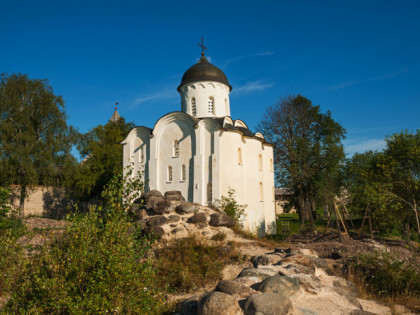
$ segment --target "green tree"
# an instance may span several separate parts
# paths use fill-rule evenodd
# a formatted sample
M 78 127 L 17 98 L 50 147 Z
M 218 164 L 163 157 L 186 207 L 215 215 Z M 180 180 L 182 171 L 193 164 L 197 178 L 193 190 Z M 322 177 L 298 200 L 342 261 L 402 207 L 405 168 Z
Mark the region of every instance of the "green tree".
M 100 196 L 103 189 L 114 176 L 123 173 L 123 159 L 121 142 L 123 141 L 129 132 L 134 127 L 134 123 L 126 123 L 122 117 L 115 121 L 110 121 L 104 125 L 99 125 L 80 137 L 78 145 L 78 149 L 83 160 L 79 166 L 73 180 L 72 187 L 76 196 L 80 199 L 89 199 Z
M 329 111 L 325 114 L 320 112 L 320 107 L 312 105 L 311 101 L 301 95 L 284 97 L 277 103 L 267 109 L 257 129 L 264 134 L 267 140 L 274 144 L 274 157 L 276 169 L 275 171 L 277 184 L 292 188 L 296 197 L 296 204 L 303 226 L 305 217 L 309 216 L 313 225 L 312 212 L 314 212 L 316 200 L 332 199 L 334 194 L 327 194 L 330 190 L 337 194 L 340 188 L 339 177 L 341 164 L 345 157 L 343 146 L 341 140 L 345 138 L 345 129 L 338 123 L 333 120 Z M 306 211 L 310 207 L 313 211 Z
M 68 171 L 73 167 L 75 160 L 70 153 L 76 133 L 75 129 L 67 124 L 67 115 L 62 97 L 55 95 L 47 80 L 31 79 L 26 75 L 18 74 L 7 75 L 0 74 L 0 107 L 1 111 L 0 122 L 0 184 L 4 186 L 12 184 L 20 185 L 19 197 L 21 210 L 23 210 L 25 198 L 30 192 L 30 185 L 42 184 L 47 185 L 51 184 L 58 185 L 62 184 Z

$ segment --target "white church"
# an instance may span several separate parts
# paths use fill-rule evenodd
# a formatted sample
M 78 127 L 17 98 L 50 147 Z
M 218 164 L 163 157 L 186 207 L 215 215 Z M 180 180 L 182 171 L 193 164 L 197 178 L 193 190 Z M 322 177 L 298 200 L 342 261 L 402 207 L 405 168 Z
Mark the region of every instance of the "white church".
M 185 72 L 178 88 L 181 98 L 181 110 L 169 113 L 160 118 L 152 128 L 142 126 L 134 127 L 123 142 L 123 167 L 134 165 L 135 170 L 143 171 L 146 184 L 146 191 L 154 189 L 164 192 L 172 190 L 180 190 L 185 200 L 203 205 L 211 205 L 215 200 L 227 195 L 229 188 L 234 189 L 236 201 L 240 204 L 247 204 L 246 215 L 243 221 L 244 228 L 259 235 L 276 233 L 273 152 L 273 145 L 265 141 L 263 134 L 250 131 L 244 121 L 231 118 L 229 95 L 232 89 L 225 74 L 218 68 L 207 61 L 203 50 L 200 60 Z

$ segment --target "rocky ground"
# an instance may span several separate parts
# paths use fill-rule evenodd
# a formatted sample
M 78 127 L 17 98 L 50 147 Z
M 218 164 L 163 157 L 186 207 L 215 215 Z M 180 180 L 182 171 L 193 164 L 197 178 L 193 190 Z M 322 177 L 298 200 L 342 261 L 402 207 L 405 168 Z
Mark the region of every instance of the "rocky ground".
M 226 243 L 234 241 L 243 255 L 252 258 L 245 263 L 226 266 L 223 272 L 223 279 L 215 286 L 204 288 L 190 294 L 168 295 L 167 300 L 178 304 L 178 314 L 282 314 L 310 315 L 321 314 L 414 314 L 401 305 L 391 308 L 374 301 L 360 298 L 354 284 L 339 276 L 342 267 L 349 255 L 360 250 L 371 250 L 386 246 L 378 243 L 368 243 L 347 239 L 340 243 L 334 234 L 321 237 L 311 235 L 304 238 L 290 238 L 287 247 L 277 243 L 266 243 L 253 239 L 244 238 L 230 229 L 236 224 L 230 217 L 213 209 L 186 202 L 178 192 L 167 192 L 164 197 L 159 191 L 151 191 L 145 195 L 129 210 L 135 224 L 146 233 L 153 233 L 160 241 L 156 246 L 162 246 L 192 234 L 212 242 L 212 238 L 216 235 L 222 233 Z M 34 233 L 19 240 L 22 245 L 32 244 L 36 247 L 57 234 L 66 223 L 42 218 L 28 218 L 26 223 L 32 231 L 45 230 L 49 233 Z

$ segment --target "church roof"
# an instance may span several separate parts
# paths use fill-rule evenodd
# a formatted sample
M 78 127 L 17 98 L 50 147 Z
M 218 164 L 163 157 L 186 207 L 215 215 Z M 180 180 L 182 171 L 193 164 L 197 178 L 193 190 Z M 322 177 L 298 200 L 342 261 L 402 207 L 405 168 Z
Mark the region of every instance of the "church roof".
M 119 120 L 120 118 L 120 116 L 118 112 L 116 106 L 113 114 L 111 118 L 110 117 L 110 122 L 115 122 Z
M 214 81 L 219 82 L 225 84 L 232 90 L 232 88 L 228 81 L 227 77 L 220 69 L 208 62 L 203 52 L 202 51 L 202 55 L 198 62 L 187 70 L 184 74 L 182 78 L 181 82 L 178 88 L 178 92 L 181 86 L 187 83 L 201 81 Z

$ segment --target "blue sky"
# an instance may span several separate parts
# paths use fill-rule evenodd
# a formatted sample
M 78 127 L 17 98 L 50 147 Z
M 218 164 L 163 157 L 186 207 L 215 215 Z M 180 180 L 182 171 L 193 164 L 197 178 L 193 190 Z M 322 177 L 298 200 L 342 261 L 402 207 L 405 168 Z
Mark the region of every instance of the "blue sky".
M 105 124 L 112 114 L 115 102 L 119 102 L 118 112 L 130 122 L 151 127 L 160 116 L 180 108 L 180 98 L 176 89 L 184 72 L 198 60 L 201 51 L 197 44 L 203 35 L 208 59 L 225 72 L 233 88 L 231 95 L 231 112 L 233 117 L 243 120 L 254 130 L 266 108 L 288 94 L 301 94 L 310 99 L 324 111 L 330 110 L 334 119 L 347 129 L 347 138 L 344 143 L 348 154 L 383 148 L 385 136 L 404 130 L 414 131 L 420 127 L 420 1 L 356 1 L 137 1 L 46 1 L 0 0 L 0 72 L 29 74 L 30 78 L 47 78 L 55 93 L 63 96 L 70 123 L 84 133 L 98 124 Z

